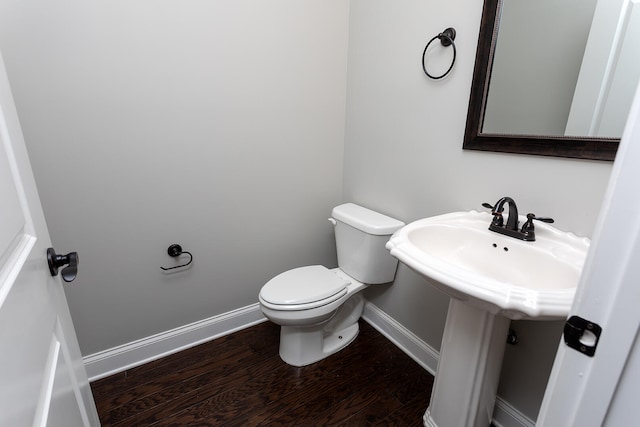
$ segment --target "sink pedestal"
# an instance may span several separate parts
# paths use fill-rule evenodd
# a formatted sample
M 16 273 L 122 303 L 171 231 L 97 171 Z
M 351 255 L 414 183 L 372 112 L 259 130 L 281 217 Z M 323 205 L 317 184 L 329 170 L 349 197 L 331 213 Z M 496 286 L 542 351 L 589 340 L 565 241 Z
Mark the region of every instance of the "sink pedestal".
M 524 241 L 491 231 L 487 228 L 495 218 L 487 212 L 468 211 L 446 214 L 414 221 L 394 233 L 386 245 L 392 255 L 426 279 L 432 285 L 451 296 L 431 402 L 423 419 L 426 427 L 488 427 L 491 420 L 510 320 L 527 318 L 542 320 L 567 318 L 590 244 L 589 240 L 555 228 L 545 223 L 536 224 L 536 241 Z
M 510 319 L 469 305 L 462 301 L 452 298 L 449 305 L 435 381 L 429 406 L 423 418 L 424 425 L 428 427 L 488 427 L 491 422 L 502 362 L 510 323 Z

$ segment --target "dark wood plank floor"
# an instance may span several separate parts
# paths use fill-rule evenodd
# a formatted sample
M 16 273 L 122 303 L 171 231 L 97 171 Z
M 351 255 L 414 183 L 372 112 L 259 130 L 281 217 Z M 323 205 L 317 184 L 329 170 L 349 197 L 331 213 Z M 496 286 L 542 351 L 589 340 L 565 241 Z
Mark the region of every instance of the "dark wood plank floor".
M 91 385 L 103 426 L 386 426 L 422 426 L 422 416 L 428 405 L 433 381 L 433 377 L 365 322 L 360 320 L 361 330 L 356 340 L 344 350 L 324 360 L 303 368 L 290 367 L 278 357 L 279 327 L 267 322 L 95 382 Z

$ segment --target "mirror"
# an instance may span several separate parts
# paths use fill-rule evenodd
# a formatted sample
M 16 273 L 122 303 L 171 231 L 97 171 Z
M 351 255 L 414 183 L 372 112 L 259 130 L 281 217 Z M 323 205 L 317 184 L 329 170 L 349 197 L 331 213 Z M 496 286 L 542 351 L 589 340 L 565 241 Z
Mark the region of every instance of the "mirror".
M 629 0 L 485 0 L 481 24 L 463 148 L 467 149 L 613 161 L 636 86 L 640 77 L 640 61 L 636 52 L 640 50 L 640 7 Z

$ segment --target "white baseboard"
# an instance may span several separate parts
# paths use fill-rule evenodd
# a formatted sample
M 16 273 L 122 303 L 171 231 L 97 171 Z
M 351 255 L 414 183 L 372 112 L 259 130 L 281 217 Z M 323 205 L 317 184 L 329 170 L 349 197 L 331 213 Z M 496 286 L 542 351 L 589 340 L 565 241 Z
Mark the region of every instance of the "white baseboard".
M 366 302 L 362 318 L 383 335 L 430 373 L 435 376 L 439 356 L 439 352 L 433 348 L 384 312 L 372 303 Z
M 372 303 L 366 302 L 362 318 L 435 377 L 439 356 L 439 352 L 411 332 Z M 530 419 L 498 396 L 496 402 L 493 417 L 493 423 L 498 427 L 535 427 L 535 422 Z
M 266 321 L 258 303 L 245 307 L 129 343 L 84 357 L 83 359 L 90 382 L 143 364 Z M 440 353 L 373 304 L 367 301 L 362 318 L 429 372 L 435 376 Z M 501 398 L 497 396 L 493 422 L 498 427 L 536 427 L 534 422 Z
M 267 320 L 262 313 L 258 303 L 248 306 L 148 337 L 84 357 L 83 359 L 90 382 L 143 364 L 197 345 L 249 327 Z
M 535 427 L 535 422 L 522 413 L 505 401 L 498 397 L 497 397 L 494 410 L 493 418 L 493 422 L 496 427 Z

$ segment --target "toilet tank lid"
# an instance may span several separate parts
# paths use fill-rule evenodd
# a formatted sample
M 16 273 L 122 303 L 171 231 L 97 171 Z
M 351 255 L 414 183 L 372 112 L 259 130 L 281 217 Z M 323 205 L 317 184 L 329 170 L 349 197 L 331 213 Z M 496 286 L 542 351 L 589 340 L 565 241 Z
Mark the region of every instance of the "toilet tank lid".
M 390 235 L 405 225 L 403 222 L 363 207 L 352 203 L 345 203 L 334 208 L 332 212 L 332 217 L 337 220 L 347 224 L 369 234 L 376 235 Z

